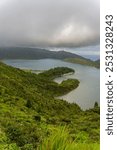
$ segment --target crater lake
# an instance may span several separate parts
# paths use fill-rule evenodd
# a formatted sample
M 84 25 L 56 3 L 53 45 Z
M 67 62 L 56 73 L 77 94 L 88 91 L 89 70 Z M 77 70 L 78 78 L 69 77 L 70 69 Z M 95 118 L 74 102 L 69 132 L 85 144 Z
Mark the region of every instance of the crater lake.
M 91 67 L 77 64 L 65 62 L 60 60 L 54 59 L 41 59 L 39 60 L 3 60 L 3 62 L 9 65 L 13 66 L 17 68 L 23 69 L 40 70 L 47 70 L 51 68 L 58 67 L 67 67 L 71 68 L 75 70 L 75 73 L 70 75 L 65 75 L 54 80 L 55 81 L 59 83 L 69 78 L 74 78 L 79 80 L 80 82 L 79 86 L 74 90 L 67 94 L 60 97 L 58 98 L 63 99 L 71 103 L 74 102 L 76 103 L 84 110 L 88 109 L 93 107 L 95 102 L 99 102 L 97 103 L 100 104 L 100 70 L 94 67 Z

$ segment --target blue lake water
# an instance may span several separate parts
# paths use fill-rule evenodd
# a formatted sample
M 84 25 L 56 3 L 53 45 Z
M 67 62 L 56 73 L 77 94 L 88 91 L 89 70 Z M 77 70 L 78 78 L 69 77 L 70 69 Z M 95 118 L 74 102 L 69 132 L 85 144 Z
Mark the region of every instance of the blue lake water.
M 61 66 L 73 68 L 75 71 L 76 72 L 72 75 L 69 75 L 65 76 L 55 79 L 56 82 L 60 83 L 60 82 L 69 78 L 74 78 L 79 80 L 80 82 L 80 83 L 79 87 L 67 94 L 63 96 L 59 97 L 60 98 L 68 101 L 69 102 L 74 102 L 78 104 L 79 104 L 80 107 L 85 110 L 86 109 L 91 108 L 93 107 L 95 102 L 98 101 L 96 102 L 100 103 L 100 70 L 93 67 L 85 66 L 77 64 L 70 63 L 59 60 L 51 59 L 43 59 L 39 60 L 4 60 L 5 63 L 12 66 L 23 69 L 41 70 L 45 70 L 56 67 L 63 67 Z

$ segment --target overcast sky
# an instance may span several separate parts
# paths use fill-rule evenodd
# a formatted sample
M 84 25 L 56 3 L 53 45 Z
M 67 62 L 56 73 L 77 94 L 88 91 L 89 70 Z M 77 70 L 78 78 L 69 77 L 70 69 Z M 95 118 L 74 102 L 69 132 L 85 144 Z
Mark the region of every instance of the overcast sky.
M 75 47 L 91 45 L 95 45 L 99 44 L 100 30 L 100 16 L 99 11 L 100 13 L 100 7 L 99 0 L 0 0 L 0 46 L 36 46 L 41 47 L 45 46 L 66 47 Z

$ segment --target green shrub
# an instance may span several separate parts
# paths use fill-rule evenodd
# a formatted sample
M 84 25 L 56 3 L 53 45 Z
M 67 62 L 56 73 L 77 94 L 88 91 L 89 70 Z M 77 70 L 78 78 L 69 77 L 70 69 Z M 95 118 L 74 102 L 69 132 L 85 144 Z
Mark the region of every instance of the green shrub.
M 65 128 L 67 127 L 59 127 L 49 138 L 45 139 L 41 145 L 39 146 L 39 150 L 99 150 L 99 144 L 95 143 L 96 144 L 92 144 L 82 143 L 82 141 L 76 142 L 77 139 L 73 140 L 69 137 L 69 133 L 67 129 Z M 86 136 L 82 134 L 82 136 L 80 136 L 80 141 L 82 137 L 82 140 L 86 139 L 88 137 L 84 137 Z

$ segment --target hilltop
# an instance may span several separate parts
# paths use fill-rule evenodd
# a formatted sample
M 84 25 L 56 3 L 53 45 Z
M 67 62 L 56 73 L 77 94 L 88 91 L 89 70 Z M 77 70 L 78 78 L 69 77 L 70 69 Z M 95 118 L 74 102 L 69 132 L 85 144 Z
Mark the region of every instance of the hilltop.
M 63 67 L 55 68 L 51 69 L 40 74 L 36 74 L 11 67 L 4 64 L 0 62 L 0 134 L 0 149 L 2 150 L 6 149 L 15 150 L 23 149 L 21 150 L 37 150 L 35 149 L 44 150 L 48 149 L 50 150 L 54 150 L 56 145 L 62 150 L 66 147 L 66 150 L 68 150 L 67 147 L 71 146 L 71 149 L 77 150 L 78 148 L 83 149 L 86 145 L 87 150 L 92 149 L 93 146 L 97 150 L 99 147 L 99 122 L 100 118 L 99 113 L 99 109 L 98 105 L 95 105 L 94 108 L 84 111 L 75 103 L 69 103 L 66 101 L 55 98 L 57 96 L 62 95 L 69 92 L 79 86 L 80 82 L 75 79 L 70 79 L 66 80 L 59 84 L 52 80 L 57 77 L 70 72 L 74 72 L 74 70 L 70 68 Z

